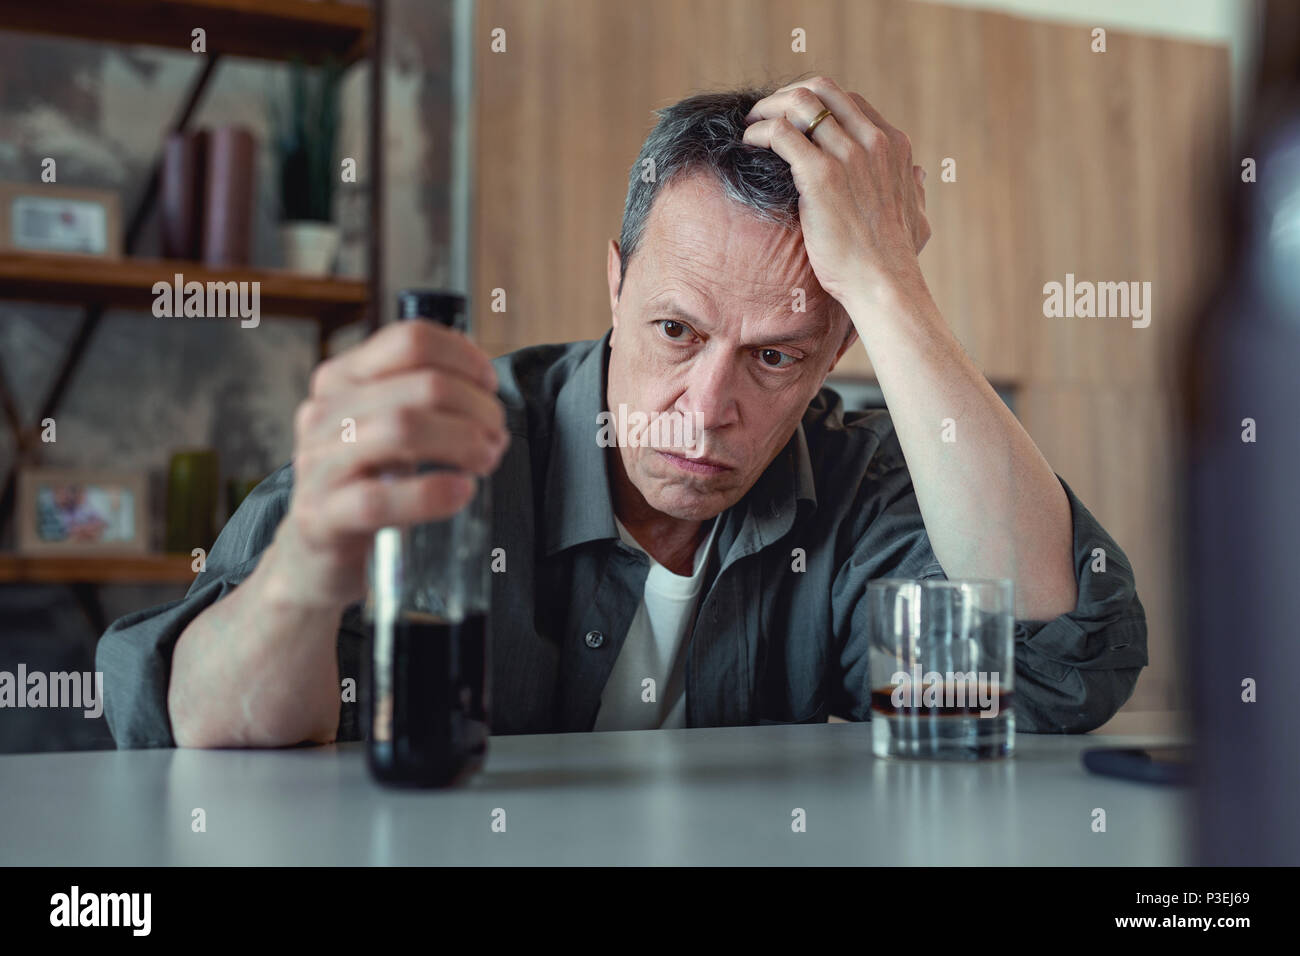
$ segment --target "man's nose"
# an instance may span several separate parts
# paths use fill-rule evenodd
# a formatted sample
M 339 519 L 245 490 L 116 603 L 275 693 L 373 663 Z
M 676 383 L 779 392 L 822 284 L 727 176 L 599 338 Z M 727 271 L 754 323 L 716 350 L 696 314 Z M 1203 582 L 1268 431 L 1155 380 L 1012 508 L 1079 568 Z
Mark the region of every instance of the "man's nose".
M 705 430 L 721 428 L 738 422 L 738 408 L 736 392 L 738 370 L 733 357 L 719 349 L 711 355 L 708 350 L 692 363 L 685 391 L 678 403 L 679 410 L 695 415 L 697 426 Z

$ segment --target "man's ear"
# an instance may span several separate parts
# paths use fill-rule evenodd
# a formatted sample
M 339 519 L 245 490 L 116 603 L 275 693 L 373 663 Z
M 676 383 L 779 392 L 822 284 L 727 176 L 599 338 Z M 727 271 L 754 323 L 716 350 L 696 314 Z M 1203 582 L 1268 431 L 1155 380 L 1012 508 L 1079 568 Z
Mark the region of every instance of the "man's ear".
M 617 309 L 619 295 L 621 260 L 620 248 L 616 240 L 610 239 L 607 253 L 607 280 L 609 291 L 611 313 L 614 329 L 618 328 Z
M 856 328 L 845 312 L 845 318 L 847 326 L 847 333 L 832 362 L 828 372 L 833 371 L 842 357 L 848 350 L 852 346 L 857 342 L 858 336 Z

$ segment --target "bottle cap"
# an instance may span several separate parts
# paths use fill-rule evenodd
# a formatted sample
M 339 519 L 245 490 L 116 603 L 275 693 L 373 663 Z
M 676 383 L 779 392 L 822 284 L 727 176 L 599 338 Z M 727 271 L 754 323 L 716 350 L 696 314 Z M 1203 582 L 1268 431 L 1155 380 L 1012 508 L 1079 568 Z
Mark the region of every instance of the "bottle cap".
M 397 293 L 397 319 L 423 318 L 438 322 L 447 327 L 465 331 L 467 327 L 466 297 L 458 293 L 442 290 L 414 289 L 405 289 Z

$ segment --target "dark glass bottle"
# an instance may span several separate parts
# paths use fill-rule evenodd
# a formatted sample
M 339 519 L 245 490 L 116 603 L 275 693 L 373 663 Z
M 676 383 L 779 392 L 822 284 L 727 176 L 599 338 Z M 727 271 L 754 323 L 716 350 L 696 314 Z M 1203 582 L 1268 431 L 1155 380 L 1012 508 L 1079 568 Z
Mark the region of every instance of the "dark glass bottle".
M 376 533 L 370 567 L 370 599 L 367 604 L 372 628 L 368 697 L 367 756 L 372 775 L 387 785 L 435 788 L 455 784 L 480 769 L 485 759 L 489 730 L 490 662 L 486 622 L 489 600 L 489 491 L 487 479 L 478 479 L 478 490 L 469 505 L 451 518 L 404 528 L 385 528 Z M 451 293 L 408 290 L 398 295 L 398 319 L 425 317 L 466 332 L 465 298 Z M 412 470 L 423 472 L 444 467 L 432 461 Z
M 1256 160 L 1256 177 L 1243 182 L 1234 174 L 1228 274 L 1187 344 L 1184 379 L 1190 423 L 1189 460 L 1184 509 L 1188 546 L 1191 701 L 1198 747 L 1195 801 L 1196 839 L 1193 863 L 1203 866 L 1294 866 L 1300 862 L 1300 825 L 1295 812 L 1300 793 L 1296 706 L 1290 684 L 1300 672 L 1300 644 L 1295 637 L 1300 615 L 1300 588 L 1295 587 L 1296 547 L 1300 537 L 1297 479 L 1300 469 L 1300 237 L 1300 47 L 1292 30 L 1294 80 L 1288 89 L 1265 95 L 1256 107 L 1255 130 L 1243 154 Z

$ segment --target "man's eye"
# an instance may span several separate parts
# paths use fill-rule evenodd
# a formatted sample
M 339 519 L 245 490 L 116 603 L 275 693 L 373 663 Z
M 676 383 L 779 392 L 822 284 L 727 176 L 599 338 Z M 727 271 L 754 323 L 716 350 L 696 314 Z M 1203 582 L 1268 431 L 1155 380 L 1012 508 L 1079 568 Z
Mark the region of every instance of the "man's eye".
M 688 331 L 687 327 L 682 323 L 671 320 L 661 320 L 660 325 L 661 329 L 666 336 L 673 339 L 679 339 L 683 338 L 687 335 Z
M 784 368 L 793 364 L 797 360 L 793 357 L 775 349 L 768 348 L 758 350 L 756 354 L 763 365 L 770 368 Z

